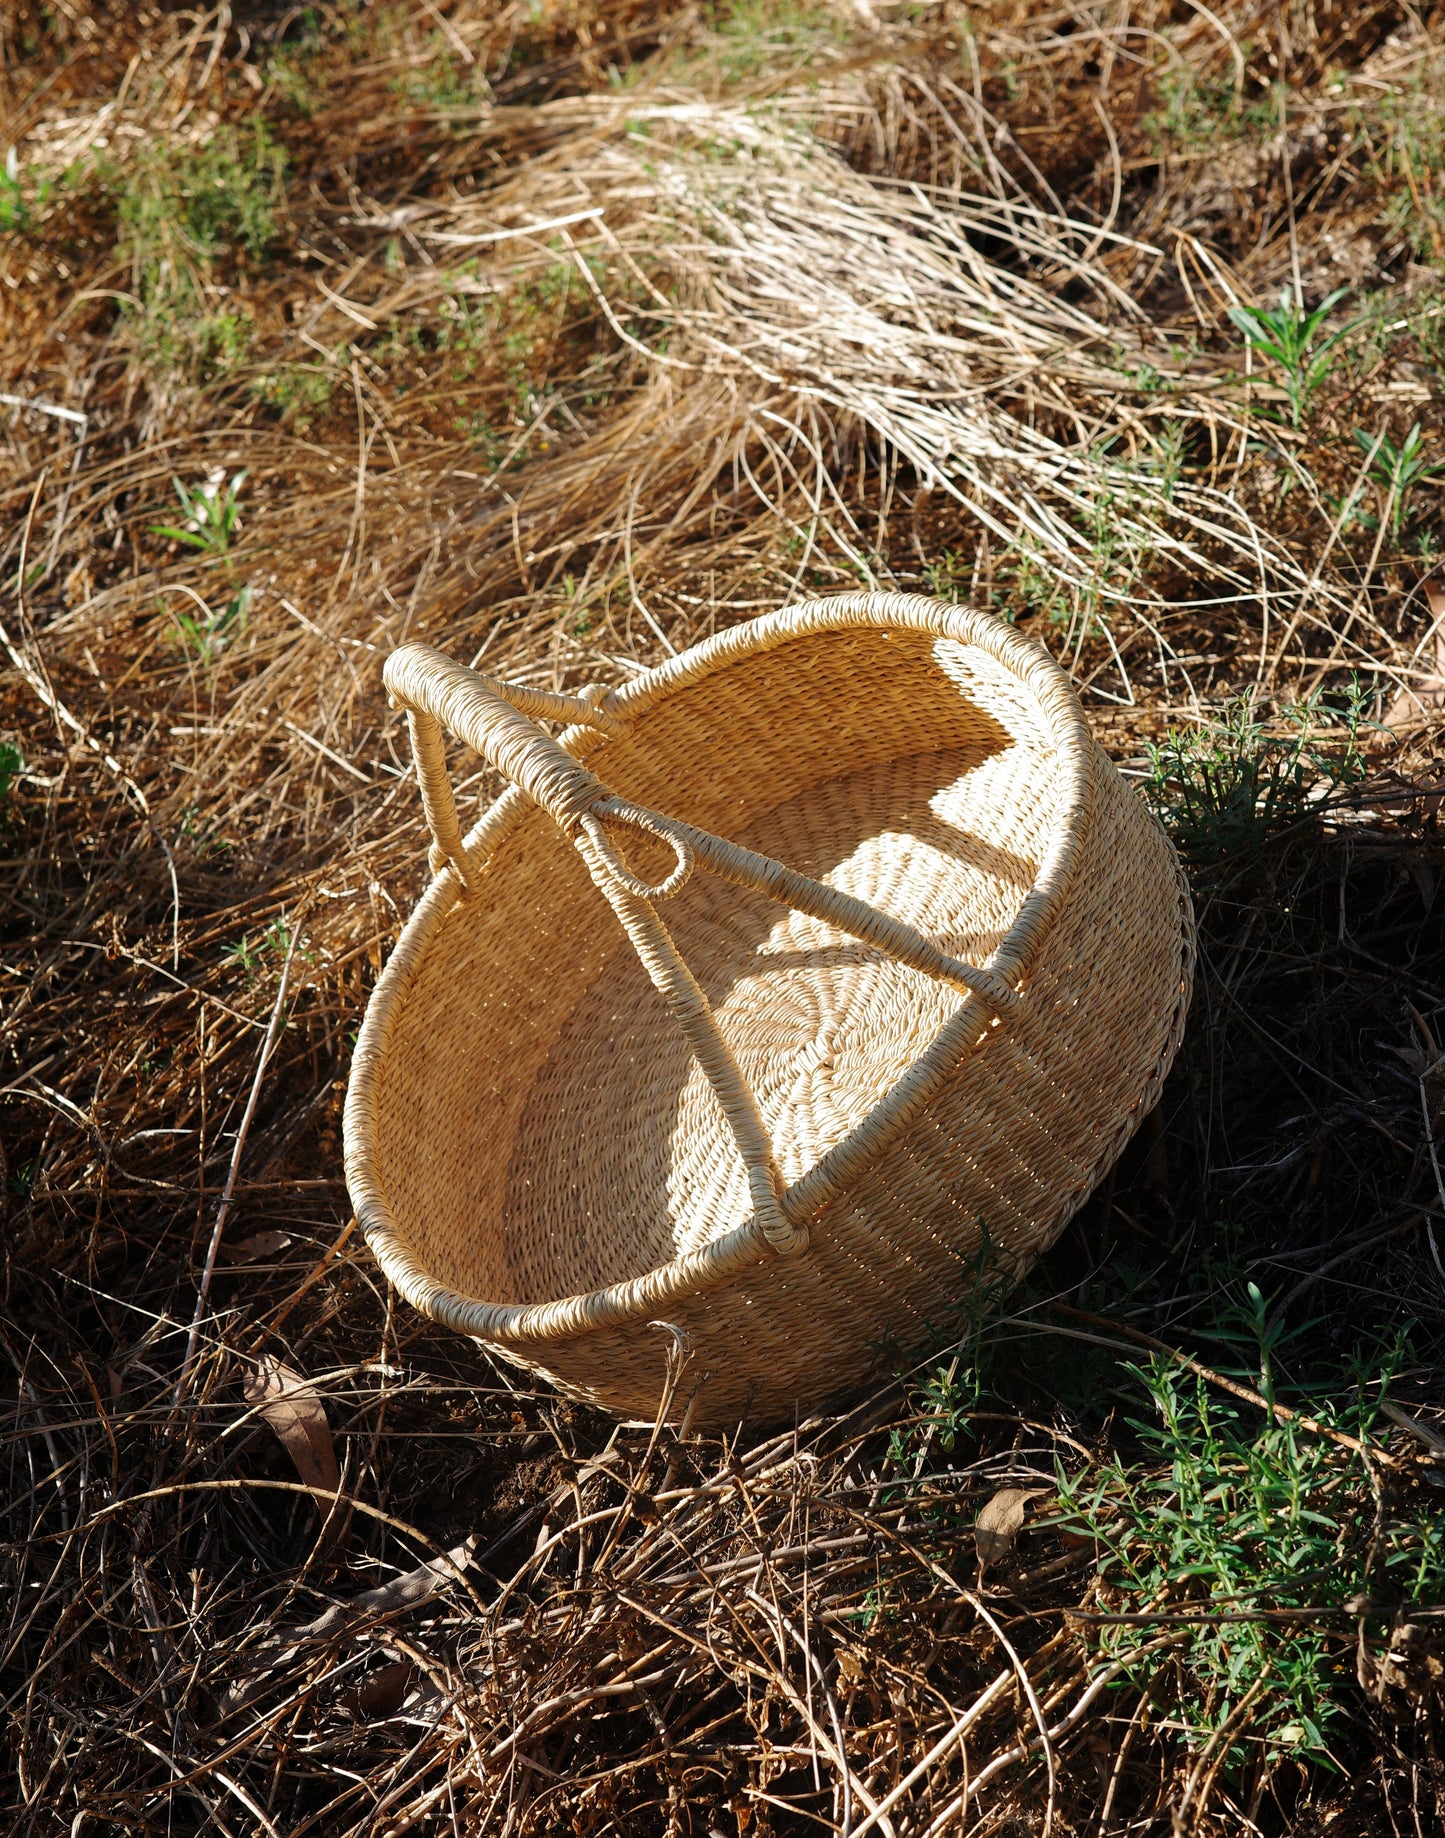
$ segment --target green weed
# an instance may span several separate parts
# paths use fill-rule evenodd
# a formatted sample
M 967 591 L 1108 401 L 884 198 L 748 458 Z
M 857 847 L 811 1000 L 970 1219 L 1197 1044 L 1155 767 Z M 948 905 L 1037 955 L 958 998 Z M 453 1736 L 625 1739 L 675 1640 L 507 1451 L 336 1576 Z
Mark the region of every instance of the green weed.
M 1385 491 L 1385 515 L 1391 536 L 1398 537 L 1406 515 L 1407 498 L 1413 487 L 1445 475 L 1445 461 L 1428 461 L 1419 422 L 1412 426 L 1398 447 L 1386 437 L 1374 437 L 1357 428 L 1353 438 L 1366 455 L 1374 455 L 1370 467 L 1370 474 Z
M 1146 789 L 1151 803 L 1183 851 L 1200 865 L 1253 858 L 1270 836 L 1325 807 L 1334 794 L 1359 782 L 1366 769 L 1360 743 L 1367 694 L 1356 685 L 1342 703 L 1331 705 L 1319 691 L 1283 709 L 1272 733 L 1247 694 L 1228 705 L 1219 717 L 1193 730 L 1169 730 L 1163 742 L 1146 744 L 1150 771 Z
M 12 147 L 7 152 L 4 163 L 0 168 L 0 234 L 24 232 L 30 228 L 35 220 L 44 210 L 54 190 L 54 181 L 41 177 L 28 190 L 21 182 L 21 170 L 16 149 Z
M 254 987 L 261 975 L 271 966 L 280 967 L 291 948 L 291 929 L 284 915 L 275 920 L 254 941 L 249 934 L 243 934 L 239 940 L 223 949 L 223 957 L 243 973 L 248 988 Z M 304 962 L 314 962 L 314 953 L 298 947 L 294 956 Z
M 217 468 L 199 485 L 189 488 L 177 477 L 171 481 L 184 513 L 183 526 L 150 525 L 150 533 L 176 541 L 210 555 L 228 554 L 240 521 L 239 493 L 246 476 L 246 471 L 236 472 L 228 482 L 222 469 Z
M 0 800 L 7 798 L 15 780 L 23 769 L 23 759 L 19 751 L 11 742 L 0 742 Z
M 1021 615 L 1040 614 L 1053 626 L 1062 626 L 1071 619 L 1073 607 L 1069 584 L 1056 567 L 1050 565 L 1041 547 L 1026 537 L 1020 540 L 1015 553 L 1000 570 L 1008 584 L 994 591 L 995 611 L 1011 625 Z
M 1328 1733 L 1353 1682 L 1353 1628 L 1341 1612 L 1355 1597 L 1438 1600 L 1445 1583 L 1445 1527 L 1436 1516 L 1388 1516 L 1367 1461 L 1337 1443 L 1267 1415 L 1249 1416 L 1164 1356 L 1130 1370 L 1153 1406 L 1148 1418 L 1129 1420 L 1153 1462 L 1126 1466 L 1117 1456 L 1103 1469 L 1071 1476 L 1059 1471 L 1059 1498 L 1066 1525 L 1097 1539 L 1105 1607 L 1130 1619 L 1093 1625 L 1100 1655 L 1121 1657 L 1180 1617 L 1178 1643 L 1129 1667 L 1129 1674 L 1178 1725 L 1189 1748 L 1232 1735 L 1228 1760 L 1236 1767 L 1255 1756 L 1267 1765 L 1285 1756 L 1330 1764 Z M 1274 1401 L 1279 1334 L 1258 1289 L 1249 1285 L 1249 1304 L 1229 1333 L 1250 1383 Z M 1367 1437 L 1401 1352 L 1397 1346 L 1370 1366 L 1357 1365 L 1344 1407 L 1315 1403 L 1311 1413 L 1359 1438 Z
M 265 79 L 278 99 L 303 118 L 310 118 L 324 99 L 328 84 L 326 71 L 317 56 L 325 42 L 321 23 L 316 7 L 303 7 L 285 43 L 272 51 L 265 62 Z
M 1361 322 L 1357 320 L 1326 333 L 1325 322 L 1348 290 L 1335 289 L 1310 313 L 1298 304 L 1288 288 L 1283 288 L 1277 309 L 1231 307 L 1229 319 L 1242 331 L 1248 344 L 1279 367 L 1288 399 L 1291 423 L 1299 428 L 1311 396 L 1333 366 L 1341 340 Z
M 18 748 L 11 743 L 0 741 L 0 836 L 6 835 L 16 827 L 16 819 L 12 807 L 11 792 L 17 778 L 24 767 L 23 758 Z
M 1189 434 L 1188 428 L 1183 419 L 1169 419 L 1157 425 L 1151 435 L 1151 454 L 1142 469 L 1156 481 L 1160 493 L 1166 502 L 1172 502 L 1183 473 Z
M 217 833 L 213 827 L 204 821 L 197 806 L 192 803 L 183 808 L 178 827 L 179 836 L 187 843 L 194 858 L 201 861 L 230 852 L 235 846 L 232 840 Z
M 15 174 L 9 163 L 0 170 L 0 233 L 11 233 L 27 229 L 29 222 L 29 209 Z
M 244 311 L 215 313 L 206 316 L 194 327 L 193 344 L 199 373 L 205 380 L 229 375 L 244 360 L 249 350 L 253 331 L 252 320 Z
M 189 488 L 178 477 L 171 480 L 185 517 L 181 525 L 151 525 L 150 533 L 182 544 L 222 563 L 224 575 L 235 588 L 223 605 L 214 609 L 198 599 L 182 607 L 168 609 L 184 646 L 202 666 L 209 669 L 229 641 L 245 629 L 253 593 L 249 584 L 235 585 L 236 573 L 231 554 L 240 521 L 240 491 L 247 475 L 243 470 L 227 478 L 222 468 L 215 468 L 202 483 Z
M 735 0 L 714 20 L 719 39 L 719 70 L 726 82 L 744 82 L 778 66 L 807 66 L 822 52 L 847 42 L 849 28 L 842 15 L 835 9 L 801 0 Z
M 247 585 L 241 587 L 219 608 L 170 608 L 170 614 L 184 647 L 203 668 L 210 668 L 230 641 L 245 631 L 252 597 L 252 589 Z
M 1372 176 L 1388 191 L 1381 219 L 1385 227 L 1405 242 L 1419 259 L 1445 265 L 1445 196 L 1441 193 L 1440 176 L 1445 167 L 1445 110 L 1439 94 L 1440 63 L 1434 58 L 1417 69 L 1404 87 L 1381 96 L 1371 116 L 1363 119 L 1364 143 L 1371 155 Z
M 1113 439 L 1096 444 L 1094 453 L 1109 481 L 1074 512 L 1071 520 L 1081 541 L 1067 560 L 1051 553 L 1039 540 L 1027 535 L 1019 537 L 1000 571 L 1006 585 L 993 591 L 995 610 L 1009 622 L 1026 613 L 1041 615 L 1053 627 L 1067 633 L 1066 643 L 1106 634 L 1108 608 L 1131 595 L 1154 554 L 1147 524 L 1133 515 L 1142 510 L 1147 518 L 1160 499 L 1171 500 L 1182 474 L 1187 435 L 1183 423 L 1171 419 L 1150 440 L 1146 453 L 1131 459 L 1112 453 Z
M 908 1388 L 909 1418 L 890 1433 L 888 1460 L 900 1468 L 913 1468 L 916 1474 L 935 1445 L 943 1455 L 951 1455 L 961 1440 L 974 1438 L 971 1420 L 984 1392 L 982 1369 L 956 1355 L 950 1362 L 937 1364 L 923 1379 Z
M 293 364 L 255 377 L 250 386 L 252 396 L 280 413 L 284 421 L 302 434 L 308 432 L 315 417 L 325 413 L 332 400 L 335 384 L 334 374 L 321 365 Z
M 561 617 L 566 627 L 574 637 L 585 639 L 591 635 L 595 622 L 592 614 L 587 607 L 587 598 L 583 591 L 583 584 L 570 572 L 565 572 L 561 578 L 559 589 L 562 605 Z
M 969 564 L 966 558 L 952 550 L 946 548 L 937 559 L 924 565 L 923 574 L 928 593 L 941 601 L 958 602 L 966 597 L 966 583 L 969 578 Z
M 180 147 L 162 138 L 142 142 L 126 168 L 100 162 L 90 177 L 115 200 L 119 253 L 131 269 L 131 304 L 125 308 L 142 355 L 161 371 L 192 370 L 205 377 L 221 374 L 243 354 L 249 338 L 249 322 L 239 313 L 214 311 L 213 270 L 224 257 L 261 261 L 274 239 L 286 156 L 259 120 L 244 129 L 225 128 L 199 147 Z
M 919 1481 L 934 1450 L 949 1458 L 961 1442 L 974 1440 L 973 1418 L 990 1386 L 1000 1343 L 997 1316 L 1001 1304 L 1013 1286 L 1010 1278 L 997 1270 L 992 1236 L 984 1224 L 966 1287 L 943 1323 L 935 1324 L 934 1343 L 938 1351 L 925 1366 L 910 1364 L 904 1372 L 905 1416 L 890 1432 L 886 1462 L 898 1478 L 887 1490 L 890 1498 L 904 1498 Z M 881 1346 L 877 1350 L 881 1367 L 899 1371 L 897 1349 Z
M 1185 67 L 1164 74 L 1158 84 L 1159 106 L 1141 121 L 1145 136 L 1156 152 L 1185 147 L 1236 134 L 1242 121 L 1233 78 L 1207 78 Z
M 423 66 L 393 81 L 390 88 L 413 106 L 444 115 L 465 115 L 472 118 L 491 101 L 491 88 L 480 65 L 460 63 L 451 53 L 444 38 L 434 40 L 435 55 Z
M 1258 89 L 1246 100 L 1243 83 L 1235 72 L 1211 77 L 1182 64 L 1158 77 L 1158 106 L 1140 123 L 1149 142 L 1156 152 L 1186 151 L 1223 140 L 1258 139 L 1276 132 L 1279 122 L 1278 89 Z M 1248 60 L 1253 48 L 1248 40 L 1238 46 L 1243 59 Z
M 878 1625 L 896 1619 L 897 1611 L 892 1602 L 892 1593 L 886 1584 L 882 1583 L 869 1587 L 859 1607 L 851 1611 L 849 1617 L 860 1630 L 865 1633 L 873 1631 Z

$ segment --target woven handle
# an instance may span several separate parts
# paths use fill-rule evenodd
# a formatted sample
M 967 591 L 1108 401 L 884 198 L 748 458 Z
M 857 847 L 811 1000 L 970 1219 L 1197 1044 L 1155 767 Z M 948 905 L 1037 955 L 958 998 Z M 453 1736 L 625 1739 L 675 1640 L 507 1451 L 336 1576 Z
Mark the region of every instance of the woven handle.
M 652 904 L 677 890 L 699 865 L 735 884 L 756 890 L 834 926 L 903 963 L 983 999 L 1000 1015 L 1017 1005 L 1019 994 L 1003 977 L 948 956 L 922 934 L 863 902 L 723 838 L 619 797 L 535 723 L 534 718 L 568 720 L 618 736 L 628 730 L 598 687 L 573 697 L 500 682 L 460 665 L 429 646 L 414 643 L 391 654 L 383 678 L 394 704 L 406 708 L 426 816 L 433 840 L 429 859 L 434 873 L 449 865 L 466 893 L 476 882 L 460 828 L 444 755 L 444 728 L 469 745 L 549 814 L 582 855 L 594 882 L 607 897 L 655 986 L 669 1006 L 722 1106 L 745 1166 L 756 1224 L 775 1251 L 789 1255 L 807 1247 L 807 1225 L 790 1221 L 783 1209 L 784 1186 L 760 1110 L 701 990 Z M 605 826 L 630 828 L 668 842 L 676 864 L 666 879 L 652 886 L 636 877 L 617 856 Z

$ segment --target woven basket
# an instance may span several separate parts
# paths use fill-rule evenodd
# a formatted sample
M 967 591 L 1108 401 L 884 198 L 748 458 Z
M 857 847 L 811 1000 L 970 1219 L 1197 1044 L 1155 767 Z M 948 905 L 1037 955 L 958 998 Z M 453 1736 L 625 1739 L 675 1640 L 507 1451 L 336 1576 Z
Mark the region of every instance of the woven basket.
M 373 994 L 355 1054 L 346 1108 L 347 1183 L 367 1239 L 388 1277 L 418 1309 L 579 1396 L 626 1415 L 767 1422 L 815 1405 L 960 1321 L 982 1265 L 1016 1275 L 1054 1240 L 1153 1105 L 1179 1042 L 1192 976 L 1192 909 L 1168 839 L 1095 745 L 1066 678 L 1044 653 L 989 616 L 915 596 L 869 594 L 803 603 L 722 633 L 618 690 L 569 697 L 493 682 L 418 644 L 391 655 L 385 683 L 409 715 L 435 874 Z M 512 785 L 463 839 L 444 765 L 443 728 L 481 752 Z M 533 718 L 573 722 L 556 741 Z

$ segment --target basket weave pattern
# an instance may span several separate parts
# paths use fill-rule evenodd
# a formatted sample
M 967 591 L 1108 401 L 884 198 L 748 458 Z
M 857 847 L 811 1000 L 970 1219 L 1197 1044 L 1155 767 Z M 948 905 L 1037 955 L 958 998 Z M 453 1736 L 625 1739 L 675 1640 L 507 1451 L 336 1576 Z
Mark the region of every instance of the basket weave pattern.
M 691 1353 L 674 1406 L 700 1422 L 778 1418 L 864 1378 L 884 1346 L 913 1349 L 957 1321 L 986 1247 L 992 1266 L 1019 1273 L 1056 1238 L 1152 1105 L 1179 1042 L 1192 974 L 1192 917 L 1173 852 L 1158 825 L 1090 740 L 1068 682 L 1044 654 L 986 616 L 912 596 L 862 595 L 803 604 L 727 632 L 618 691 L 571 700 L 500 688 L 524 713 L 474 689 L 471 674 L 418 646 L 392 660 L 387 680 L 412 714 L 438 869 L 374 993 L 355 1058 L 346 1116 L 348 1181 L 364 1230 L 386 1272 L 415 1305 L 575 1393 L 630 1415 L 651 1415 L 663 1385 L 668 1322 Z M 525 790 L 508 790 L 463 842 L 450 812 L 433 716 L 478 742 Z M 841 905 L 842 926 L 758 892 L 758 858 L 811 878 L 788 891 L 815 904 L 832 889 L 884 915 L 867 937 L 861 909 Z M 594 725 L 574 726 L 550 753 L 527 717 L 568 712 Z

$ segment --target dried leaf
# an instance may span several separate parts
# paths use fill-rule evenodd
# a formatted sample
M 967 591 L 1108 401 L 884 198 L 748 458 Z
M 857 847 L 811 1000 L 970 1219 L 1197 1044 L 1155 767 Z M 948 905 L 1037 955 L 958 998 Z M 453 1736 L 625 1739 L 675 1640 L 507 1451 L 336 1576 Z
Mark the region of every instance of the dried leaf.
M 339 1471 L 324 1405 L 317 1391 L 306 1378 L 273 1356 L 263 1356 L 242 1386 L 248 1403 L 259 1406 L 259 1413 L 276 1434 L 294 1464 L 303 1483 L 322 1492 L 333 1495 L 339 1486 Z M 317 1502 L 327 1512 L 333 1502 L 323 1498 Z
M 1431 1629 L 1420 1623 L 1398 1622 L 1391 1630 L 1386 1650 L 1377 1658 L 1368 1650 L 1363 1617 L 1359 1629 L 1356 1659 L 1357 1677 L 1363 1689 L 1377 1701 L 1384 1702 L 1388 1688 L 1399 1690 L 1416 1703 L 1423 1703 L 1438 1695 L 1445 1674 L 1445 1659 Z
M 221 1714 L 228 1716 L 252 1703 L 266 1688 L 266 1676 L 294 1662 L 305 1645 L 316 1641 L 339 1639 L 386 1616 L 411 1610 L 430 1602 L 449 1582 L 462 1577 L 480 1540 L 474 1533 L 456 1547 L 377 1588 L 332 1605 L 310 1623 L 282 1630 L 253 1650 L 246 1677 L 236 1682 L 225 1696 Z
M 462 1576 L 470 1562 L 479 1540 L 475 1533 L 451 1550 L 348 1601 L 335 1604 L 312 1622 L 293 1630 L 287 1638 L 294 1640 L 328 1637 L 347 1625 L 415 1608 L 432 1600 L 450 1582 Z
M 342 1703 L 358 1719 L 386 1718 L 401 1709 L 416 1677 L 416 1667 L 411 1661 L 399 1661 L 385 1666 L 373 1674 L 354 1690 L 343 1695 Z
M 1382 725 L 1387 728 L 1416 724 L 1440 713 L 1445 706 L 1445 585 L 1432 581 L 1425 584 L 1424 592 L 1434 624 L 1433 666 L 1429 675 L 1398 691 L 1383 712 Z
M 271 1230 L 256 1233 L 223 1249 L 222 1256 L 225 1262 L 232 1265 L 261 1262 L 273 1258 L 292 1243 L 292 1234 Z
M 1023 1523 L 1028 1502 L 1043 1495 L 1048 1489 L 1023 1489 L 1011 1487 L 998 1490 L 980 1511 L 975 1528 L 975 1540 L 980 1570 L 1007 1556 Z

